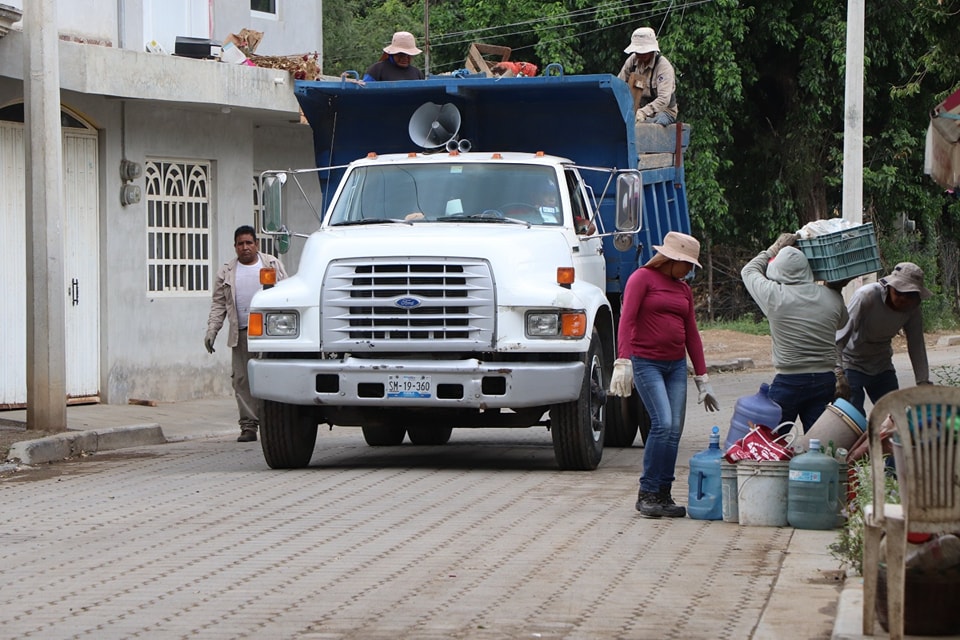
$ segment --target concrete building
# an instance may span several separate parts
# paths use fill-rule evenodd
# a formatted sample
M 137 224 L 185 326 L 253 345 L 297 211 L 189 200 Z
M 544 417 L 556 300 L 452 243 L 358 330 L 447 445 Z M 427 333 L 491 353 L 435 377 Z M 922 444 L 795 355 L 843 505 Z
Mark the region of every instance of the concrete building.
M 132 399 L 175 401 L 230 393 L 229 355 L 224 332 L 212 357 L 202 347 L 213 281 L 219 265 L 233 257 L 233 229 L 256 221 L 255 175 L 266 168 L 313 167 L 312 133 L 300 120 L 291 72 L 173 55 L 178 35 L 221 41 L 245 28 L 264 33 L 256 55 L 275 56 L 322 52 L 322 4 L 313 0 L 56 0 L 63 144 L 64 224 L 64 267 L 68 297 L 65 313 L 67 396 L 123 405 Z M 25 36 L 21 22 L 0 30 L 0 238 L 6 254 L 0 285 L 0 408 L 26 404 L 25 191 L 24 65 Z M 0 9 L 30 11 L 30 0 L 1 0 Z M 294 271 L 301 243 L 295 241 L 283 261 Z

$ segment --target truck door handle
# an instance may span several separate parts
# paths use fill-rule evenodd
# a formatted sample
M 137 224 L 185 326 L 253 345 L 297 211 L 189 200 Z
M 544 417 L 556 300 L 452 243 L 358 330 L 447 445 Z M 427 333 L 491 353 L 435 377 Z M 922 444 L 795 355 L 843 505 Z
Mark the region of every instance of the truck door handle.
M 78 306 L 79 302 L 79 280 L 73 277 L 69 291 L 72 306 Z

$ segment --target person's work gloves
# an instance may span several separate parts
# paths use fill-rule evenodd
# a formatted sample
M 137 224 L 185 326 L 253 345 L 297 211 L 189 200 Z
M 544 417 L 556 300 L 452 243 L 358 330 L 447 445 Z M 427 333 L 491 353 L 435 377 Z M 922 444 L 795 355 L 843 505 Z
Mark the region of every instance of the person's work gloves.
M 782 233 L 777 239 L 767 250 L 772 256 L 776 256 L 783 247 L 795 245 L 797 238 L 796 233 Z
M 708 374 L 704 374 L 699 376 L 693 376 L 698 390 L 698 403 L 702 403 L 708 412 L 712 412 L 719 411 L 719 405 L 709 380 Z
M 633 383 L 633 377 L 632 364 L 629 359 L 619 358 L 614 361 L 614 367 L 611 379 L 609 391 L 611 395 L 622 397 L 630 397 L 632 393 Z
M 204 340 L 204 345 L 207 351 L 207 352 L 211 354 L 215 352 L 214 345 L 215 336 L 207 335 Z
M 835 399 L 841 399 L 849 401 L 851 397 L 851 388 L 844 371 L 841 367 L 840 368 L 835 369 L 836 382 L 835 391 Z
M 639 109 L 637 109 L 636 114 L 636 123 L 641 123 L 646 121 L 647 120 L 647 116 Z

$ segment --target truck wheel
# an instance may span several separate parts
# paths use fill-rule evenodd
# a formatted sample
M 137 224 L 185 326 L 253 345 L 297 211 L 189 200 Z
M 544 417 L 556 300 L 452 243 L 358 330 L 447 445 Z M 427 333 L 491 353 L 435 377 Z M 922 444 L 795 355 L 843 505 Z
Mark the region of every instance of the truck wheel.
M 642 401 L 638 392 L 634 389 L 629 399 L 624 398 L 627 402 L 630 421 L 638 426 L 642 442 L 640 446 L 645 446 L 651 427 L 651 419 Z
M 632 414 L 630 406 L 633 398 L 625 398 L 608 396 L 608 412 L 604 443 L 605 447 L 615 447 L 622 448 L 631 447 L 636 437 L 638 430 L 637 422 Z
M 268 401 L 264 401 L 260 430 L 261 446 L 265 460 L 271 469 L 303 468 L 309 465 L 316 441 L 318 422 L 317 415 L 311 407 Z
M 363 425 L 362 430 L 363 436 L 366 442 L 370 446 L 393 446 L 400 445 L 404 438 L 406 431 L 405 427 L 393 425 Z
M 610 373 L 605 369 L 598 332 L 593 331 L 590 349 L 587 355 L 585 375 L 581 385 L 579 397 L 576 401 L 555 405 L 551 410 L 551 431 L 556 460 L 562 470 L 594 470 L 603 456 L 606 391 Z
M 644 446 L 650 430 L 650 418 L 636 390 L 632 394 L 629 398 L 616 398 L 610 399 L 610 410 L 607 421 L 604 445 L 610 447 L 632 447 L 639 429 L 641 437 L 640 446 Z
M 442 445 L 448 442 L 452 433 L 452 427 L 407 427 L 407 434 L 414 445 L 423 445 L 427 446 L 434 445 Z

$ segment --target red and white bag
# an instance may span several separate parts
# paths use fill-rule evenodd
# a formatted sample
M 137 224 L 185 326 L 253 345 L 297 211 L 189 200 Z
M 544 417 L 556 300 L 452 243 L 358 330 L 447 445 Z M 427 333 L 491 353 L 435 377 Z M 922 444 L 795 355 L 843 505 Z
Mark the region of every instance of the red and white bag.
M 790 460 L 795 452 L 788 446 L 792 440 L 789 433 L 776 437 L 772 429 L 764 425 L 752 425 L 751 430 L 742 438 L 729 447 L 724 456 L 728 462 L 734 463 L 740 460 L 771 461 L 783 461 Z

